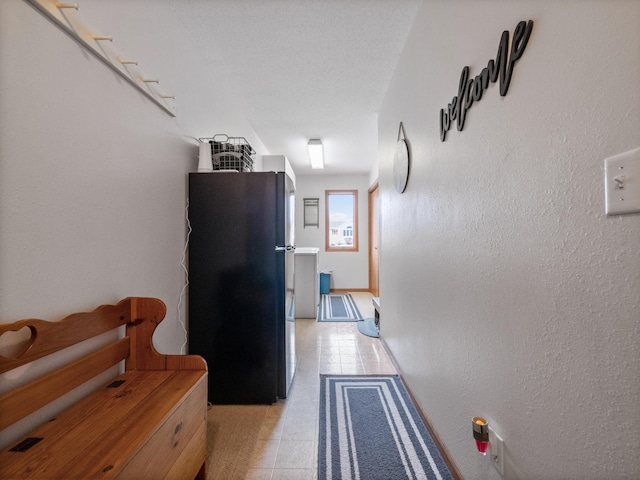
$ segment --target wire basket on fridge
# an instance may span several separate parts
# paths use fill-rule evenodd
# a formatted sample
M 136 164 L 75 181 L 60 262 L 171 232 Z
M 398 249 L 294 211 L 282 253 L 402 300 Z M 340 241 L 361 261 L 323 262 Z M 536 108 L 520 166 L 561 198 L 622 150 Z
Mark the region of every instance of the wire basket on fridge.
M 252 172 L 254 169 L 254 158 L 256 153 L 244 137 L 230 137 L 224 134 L 216 134 L 213 138 L 209 140 L 212 150 L 212 158 L 213 170 L 234 170 L 240 172 Z

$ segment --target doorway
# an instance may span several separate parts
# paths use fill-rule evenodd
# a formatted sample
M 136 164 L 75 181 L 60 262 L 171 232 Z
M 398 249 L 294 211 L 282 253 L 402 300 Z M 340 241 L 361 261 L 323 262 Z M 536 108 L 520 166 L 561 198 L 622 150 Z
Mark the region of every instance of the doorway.
M 368 221 L 369 227 L 369 289 L 374 297 L 379 297 L 379 213 L 380 209 L 379 206 L 378 183 L 376 182 L 369 190 L 368 200 L 369 212 L 369 217 Z

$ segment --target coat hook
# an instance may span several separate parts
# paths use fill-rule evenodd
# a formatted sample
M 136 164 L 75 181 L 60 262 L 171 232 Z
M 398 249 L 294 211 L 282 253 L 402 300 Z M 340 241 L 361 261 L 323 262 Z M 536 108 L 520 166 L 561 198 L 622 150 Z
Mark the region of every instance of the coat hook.
M 159 83 L 159 80 L 155 79 L 143 79 L 143 82 L 148 83 Z
M 112 36 L 104 36 L 92 35 L 93 40 L 98 41 L 111 41 L 112 43 L 113 39 Z
M 124 65 L 127 64 L 138 65 L 138 61 L 132 61 L 119 59 L 119 63 Z
M 76 10 L 80 9 L 77 3 L 69 4 L 60 2 L 56 2 L 55 5 L 57 8 L 61 9 L 68 8 L 72 8 Z

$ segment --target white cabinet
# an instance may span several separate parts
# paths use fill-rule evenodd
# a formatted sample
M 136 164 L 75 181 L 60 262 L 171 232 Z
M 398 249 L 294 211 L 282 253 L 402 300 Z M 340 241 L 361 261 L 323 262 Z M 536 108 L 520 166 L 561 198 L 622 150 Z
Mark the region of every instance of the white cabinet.
M 295 249 L 295 318 L 316 318 L 319 301 L 318 268 L 318 259 L 319 249 L 301 247 Z

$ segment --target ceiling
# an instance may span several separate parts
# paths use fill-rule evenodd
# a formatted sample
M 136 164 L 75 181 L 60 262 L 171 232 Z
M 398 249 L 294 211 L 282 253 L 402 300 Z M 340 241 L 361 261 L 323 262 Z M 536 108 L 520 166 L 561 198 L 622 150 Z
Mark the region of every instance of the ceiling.
M 226 77 L 233 80 L 226 86 L 243 107 L 244 114 L 270 154 L 285 154 L 298 174 L 342 174 L 367 173 L 375 162 L 377 153 L 377 115 L 421 0 L 172 0 L 172 10 L 186 29 L 195 48 L 206 57 L 206 61 L 225 66 Z M 306 147 L 308 139 L 322 139 L 325 155 L 325 170 L 311 170 Z

